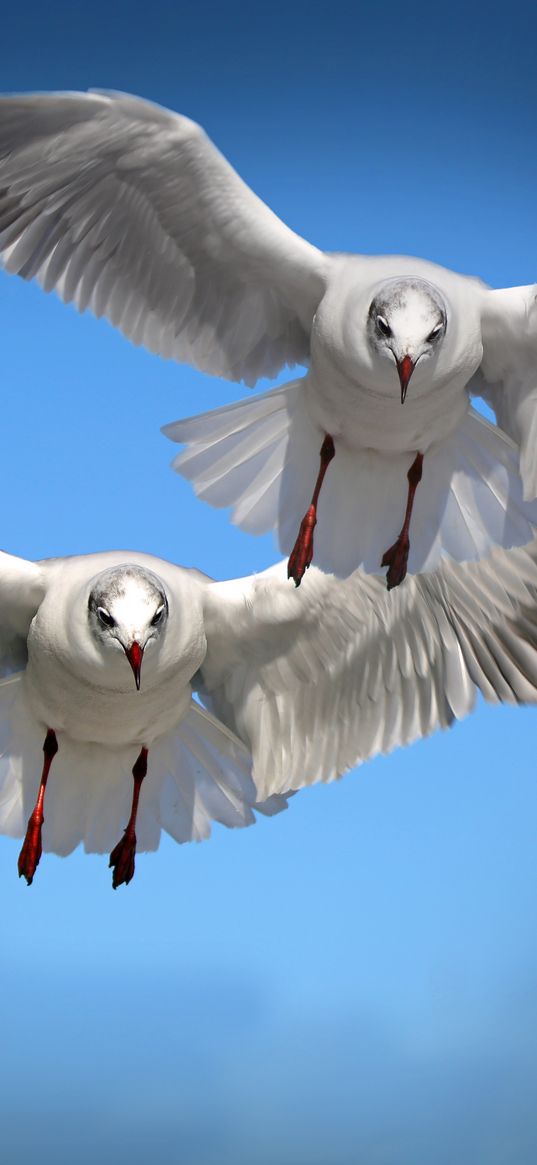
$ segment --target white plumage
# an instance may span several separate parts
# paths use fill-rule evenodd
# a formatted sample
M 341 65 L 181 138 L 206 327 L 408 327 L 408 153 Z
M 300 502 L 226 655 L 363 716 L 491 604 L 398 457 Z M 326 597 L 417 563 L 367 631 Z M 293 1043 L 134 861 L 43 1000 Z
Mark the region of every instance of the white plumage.
M 387 594 L 382 578 L 358 571 L 343 581 L 312 568 L 298 592 L 288 583 L 284 562 L 256 577 L 208 586 L 204 607 L 208 651 L 200 670 L 202 694 L 210 709 L 235 731 L 253 753 L 253 776 L 259 798 L 334 778 L 367 759 L 423 737 L 471 712 L 478 691 L 490 702 L 533 703 L 537 700 L 537 544 L 535 540 L 528 548 L 493 552 L 489 559 L 467 564 L 444 563 L 437 571 L 407 578 L 405 586 Z
M 233 522 L 253 534 L 270 532 L 277 514 L 280 550 L 289 555 L 308 506 L 319 463 L 319 448 L 323 437 L 310 415 L 307 382 L 300 380 L 244 402 L 164 427 L 164 432 L 174 440 L 185 442 L 189 448 L 174 459 L 173 466 L 193 483 L 197 496 L 215 506 L 233 506 Z M 435 569 L 443 553 L 456 561 L 477 560 L 496 546 L 522 546 L 531 539 L 537 516 L 537 505 L 524 502 L 517 448 L 503 432 L 470 408 L 455 432 L 431 447 L 423 462 L 423 478 L 414 503 L 408 564 L 412 573 Z M 359 455 L 342 444 L 329 467 L 319 498 L 315 536 L 315 564 L 345 577 L 356 569 L 356 558 L 367 572 L 378 573 L 384 551 L 396 538 L 402 522 L 406 492 L 406 476 L 412 458 L 398 451 L 382 459 L 382 473 L 378 453 L 367 448 Z
M 136 343 L 215 374 L 252 383 L 290 363 L 309 363 L 307 378 L 270 396 L 166 428 L 169 435 L 190 447 L 174 464 L 212 504 L 234 506 L 234 520 L 252 531 L 276 528 L 282 550 L 289 553 L 313 491 L 322 439 L 329 433 L 336 449 L 320 493 L 315 534 L 315 562 L 344 576 L 360 564 L 374 571 L 395 536 L 402 537 L 407 473 L 417 454 L 426 454 L 410 525 L 410 570 L 433 570 L 442 554 L 464 561 L 488 553 L 493 545 L 523 545 L 537 522 L 536 396 L 537 314 L 535 286 L 490 292 L 483 284 L 416 258 L 325 255 L 295 235 L 247 188 L 195 123 L 147 102 L 121 94 L 75 93 L 6 98 L 0 104 L 0 246 L 7 269 L 56 289 L 65 300 L 106 316 Z M 475 391 L 491 402 L 507 437 L 474 422 L 469 411 L 469 393 Z M 309 545 L 303 537 L 294 577 L 300 582 Z M 406 567 L 407 547 L 400 543 L 401 562 L 392 579 L 394 586 Z
M 202 597 L 206 585 L 196 571 L 184 570 L 142 554 L 107 553 L 32 563 L 0 553 L 0 663 L 4 678 L 0 683 L 0 829 L 13 836 L 21 836 L 36 802 L 43 759 L 50 733 L 53 737 L 51 772 L 45 794 L 45 825 L 41 831 L 41 809 L 33 824 L 32 855 L 20 861 L 19 872 L 32 880 L 42 847 L 66 855 L 82 841 L 88 851 L 110 851 L 128 822 L 136 763 L 143 751 L 147 753 L 147 777 L 143 777 L 130 864 L 114 876 L 114 885 L 132 878 L 135 849 L 157 849 L 162 828 L 180 842 L 208 838 L 213 820 L 232 828 L 254 823 L 254 807 L 269 814 L 286 807 L 285 798 L 277 797 L 258 807 L 248 751 L 229 729 L 192 700 L 191 681 L 206 653 Z
M 434 573 L 408 578 L 405 587 L 388 596 L 382 579 L 359 571 L 342 582 L 313 568 L 299 591 L 287 580 L 283 563 L 257 576 L 221 583 L 146 555 L 115 552 L 33 564 L 0 554 L 0 658 L 5 676 L 0 685 L 0 831 L 22 836 L 37 793 L 45 733 L 54 730 L 58 745 L 45 795 L 43 847 L 65 855 L 82 841 L 87 849 L 103 852 L 113 847 L 128 818 L 133 786 L 131 771 L 142 746 L 148 747 L 148 774 L 142 781 L 137 827 L 138 849 L 156 849 L 162 828 L 180 841 L 206 837 L 213 819 L 231 827 L 252 823 L 254 807 L 271 814 L 285 807 L 285 794 L 319 780 L 330 780 L 358 763 L 447 726 L 470 711 L 479 690 L 487 700 L 520 703 L 537 700 L 537 541 L 525 549 L 494 552 L 489 561 L 459 565 L 447 563 Z M 141 690 L 134 690 L 132 640 L 142 645 Z M 168 613 L 154 623 L 164 597 Z M 190 699 L 194 687 L 206 708 Z

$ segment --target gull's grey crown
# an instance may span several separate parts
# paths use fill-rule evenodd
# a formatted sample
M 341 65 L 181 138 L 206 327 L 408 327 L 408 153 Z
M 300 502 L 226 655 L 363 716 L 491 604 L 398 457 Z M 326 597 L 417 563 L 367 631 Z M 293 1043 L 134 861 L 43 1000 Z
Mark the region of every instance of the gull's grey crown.
M 440 315 L 445 323 L 447 321 L 445 301 L 439 290 L 433 284 L 426 280 L 418 278 L 394 278 L 383 283 L 381 289 L 374 298 L 370 306 L 369 313 L 370 317 L 377 313 L 383 314 L 392 313 L 406 306 L 409 296 L 409 292 L 415 292 L 424 302 L 428 301 L 431 312 Z
M 125 563 L 103 571 L 94 581 L 88 600 L 88 617 L 90 632 L 100 643 L 110 642 L 110 638 L 118 641 L 125 649 L 135 626 L 138 634 L 143 633 L 145 642 L 159 636 L 166 625 L 169 613 L 167 596 L 162 583 L 156 575 L 140 566 Z
M 443 337 L 447 327 L 447 311 L 445 302 L 440 290 L 426 280 L 412 277 L 385 280 L 370 304 L 367 323 L 367 333 L 369 342 L 374 349 L 382 354 L 392 352 L 397 356 L 397 345 L 402 334 L 410 333 L 421 350 L 415 352 L 416 357 L 430 353 Z M 395 351 L 390 341 L 396 344 Z
M 98 607 L 108 608 L 115 600 L 124 596 L 130 581 L 136 581 L 139 587 L 147 596 L 148 602 L 152 599 L 168 608 L 167 597 L 157 576 L 150 571 L 137 565 L 125 563 L 108 569 L 99 574 L 90 593 L 88 601 L 88 609 L 96 611 Z

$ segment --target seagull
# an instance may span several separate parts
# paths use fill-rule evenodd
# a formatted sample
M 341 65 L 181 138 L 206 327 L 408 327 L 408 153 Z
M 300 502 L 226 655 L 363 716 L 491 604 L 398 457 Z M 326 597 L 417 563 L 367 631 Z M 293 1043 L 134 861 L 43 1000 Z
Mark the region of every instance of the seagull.
M 217 506 L 231 506 L 233 521 L 255 534 L 274 529 L 297 587 L 311 562 L 344 577 L 360 566 L 375 574 L 383 564 L 388 588 L 396 588 L 407 574 L 433 570 L 444 556 L 458 561 L 477 560 L 497 545 L 507 548 L 529 543 L 537 520 L 537 286 L 492 290 L 480 282 L 419 258 L 325 254 L 290 230 L 249 190 L 196 123 L 147 101 L 121 93 L 97 92 L 10 96 L 0 100 L 0 250 L 6 270 L 56 290 L 63 300 L 107 318 L 136 344 L 218 376 L 254 385 L 260 377 L 274 377 L 285 365 L 307 365 L 307 375 L 263 395 L 166 426 L 165 434 L 188 448 L 174 460 L 175 469 L 193 482 L 197 495 Z M 485 398 L 495 412 L 500 426 L 488 424 L 469 404 L 472 393 Z
M 66 855 L 82 841 L 87 851 L 110 852 L 114 887 L 133 878 L 136 849 L 157 849 L 162 828 L 180 842 L 208 837 L 212 819 L 231 827 L 251 824 L 254 808 L 271 816 L 285 808 L 289 795 L 317 781 L 330 781 L 366 760 L 447 727 L 472 710 L 478 691 L 489 701 L 519 704 L 537 702 L 537 538 L 526 548 L 493 551 L 488 559 L 462 565 L 446 561 L 434 572 L 408 577 L 405 586 L 388 595 L 383 578 L 358 570 L 343 580 L 312 567 L 305 587 L 298 590 L 288 581 L 285 561 L 257 575 L 222 582 L 144 554 L 117 551 L 34 563 L 2 553 L 0 558 L 0 832 L 23 839 L 18 872 L 31 884 L 43 849 Z
M 31 885 L 44 847 L 65 855 L 82 840 L 89 851 L 110 851 L 114 888 L 133 879 L 136 849 L 157 849 L 162 828 L 180 842 L 209 837 L 212 819 L 232 828 L 254 823 L 254 808 L 270 815 L 286 807 L 285 798 L 277 797 L 257 806 L 248 750 L 228 728 L 192 699 L 191 681 L 207 652 L 201 596 L 205 585 L 196 571 L 184 570 L 143 554 L 109 552 L 33 563 L 0 553 L 0 829 L 13 836 L 25 835 L 18 862 L 19 874 Z M 125 820 L 124 833 L 111 848 Z M 25 815 L 31 810 L 24 833 Z

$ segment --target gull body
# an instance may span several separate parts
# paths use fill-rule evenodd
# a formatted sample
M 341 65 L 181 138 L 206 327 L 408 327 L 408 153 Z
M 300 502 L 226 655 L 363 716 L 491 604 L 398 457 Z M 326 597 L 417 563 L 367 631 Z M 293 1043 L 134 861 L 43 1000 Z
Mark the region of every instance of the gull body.
M 100 570 L 88 578 L 93 556 L 60 560 L 47 571 L 47 591 L 30 626 L 25 684 L 30 706 L 38 719 L 75 740 L 110 745 L 148 745 L 182 721 L 191 702 L 190 681 L 204 656 L 206 647 L 196 587 L 192 585 L 187 572 L 174 571 L 169 583 L 176 598 L 167 612 L 165 634 L 150 626 L 166 584 L 150 571 L 143 555 L 126 559 L 111 552 L 98 556 Z M 143 680 L 137 692 L 122 643 L 103 624 L 99 634 L 92 633 L 89 598 L 98 583 L 116 591 L 116 599 L 108 603 L 111 612 L 123 609 L 122 627 L 125 644 L 139 643 L 143 651 Z M 166 564 L 159 565 L 166 575 Z
M 176 470 L 191 480 L 198 495 L 216 506 L 232 506 L 232 520 L 254 534 L 274 529 L 297 584 L 311 561 L 344 577 L 360 565 L 371 573 L 388 564 L 388 585 L 398 585 L 405 573 L 433 570 L 444 556 L 463 562 L 486 555 L 495 547 L 527 544 L 537 521 L 537 286 L 492 290 L 478 281 L 417 258 L 325 254 L 292 232 L 253 194 L 194 122 L 146 101 L 121 93 L 89 92 L 6 97 L 0 101 L 0 250 L 6 270 L 37 281 L 81 309 L 106 317 L 135 343 L 213 374 L 252 385 L 290 365 L 307 365 L 307 376 L 268 393 L 166 426 L 167 436 L 188 448 L 173 461 Z M 485 423 L 470 407 L 470 395 L 481 395 L 494 409 L 502 428 Z
M 282 797 L 257 807 L 249 753 L 234 734 L 192 700 L 192 680 L 207 652 L 200 575 L 146 555 L 123 551 L 30 563 L 0 553 L 0 704 L 0 823 L 5 832 L 20 835 L 28 819 L 18 870 L 31 884 L 44 847 L 66 854 L 83 839 L 87 848 L 103 852 L 117 842 L 110 855 L 114 887 L 133 878 L 136 849 L 156 849 L 162 827 L 180 842 L 207 837 L 214 819 L 230 827 L 253 824 L 255 807 L 270 814 L 286 807 Z
M 283 562 L 260 575 L 220 582 L 141 553 L 117 552 L 32 563 L 0 553 L 0 802 L 0 832 L 25 839 L 19 869 L 31 882 L 43 848 L 65 856 L 81 842 L 88 851 L 111 852 L 115 885 L 133 876 L 135 850 L 157 848 L 162 828 L 180 842 L 208 837 L 213 820 L 231 827 L 252 824 L 255 809 L 270 815 L 286 807 L 286 794 L 318 781 L 330 781 L 361 762 L 449 726 L 472 710 L 478 691 L 490 702 L 533 703 L 537 701 L 537 541 L 526 548 L 494 551 L 487 561 L 464 564 L 447 563 L 427 575 L 408 577 L 404 588 L 387 595 L 382 578 L 359 570 L 343 581 L 311 568 L 307 587 L 294 589 Z M 153 620 L 165 598 L 168 610 L 156 634 Z
M 424 451 L 453 432 L 470 409 L 467 387 L 482 360 L 480 305 L 484 290 L 481 284 L 434 264 L 402 256 L 363 257 L 348 256 L 335 260 L 335 269 L 312 323 L 310 369 L 307 379 L 307 408 L 317 425 L 353 451 L 374 450 L 385 453 Z M 415 365 L 403 408 L 398 408 L 400 391 L 392 345 L 376 346 L 371 340 L 370 308 L 377 301 L 386 318 L 393 319 L 398 358 L 411 357 Z M 438 318 L 433 309 L 432 295 L 445 306 L 446 330 L 435 347 L 424 342 Z M 464 316 L 464 329 L 457 323 Z

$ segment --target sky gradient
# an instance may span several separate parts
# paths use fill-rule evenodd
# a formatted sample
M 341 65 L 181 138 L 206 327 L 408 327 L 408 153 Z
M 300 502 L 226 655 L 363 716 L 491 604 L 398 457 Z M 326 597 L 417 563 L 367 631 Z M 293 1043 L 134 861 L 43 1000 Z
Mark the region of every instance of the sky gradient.
M 134 882 L 113 894 L 106 859 L 77 853 L 65 860 L 45 855 L 30 890 L 16 876 L 17 843 L 1 838 L 3 1027 L 0 1102 L 3 1156 L 11 1165 L 110 1162 L 217 1165 L 534 1165 L 537 1155 L 534 1083 L 537 1066 L 537 908 L 535 711 L 483 708 L 452 731 L 371 763 L 332 786 L 316 788 L 294 798 L 287 813 L 235 834 L 217 827 L 210 843 L 180 847 L 166 840 L 157 854 L 139 857 Z M 535 11 L 530 4 L 467 6 L 306 4 L 96 3 L 26 3 L 4 16 L 2 86 L 5 91 L 99 87 L 129 90 L 177 109 L 200 121 L 243 177 L 291 227 L 324 249 L 415 253 L 504 287 L 536 280 Z M 241 397 L 245 391 L 137 351 L 104 322 L 81 317 L 32 285 L 1 277 L 3 449 L 2 548 L 32 558 L 120 547 L 150 551 L 224 579 L 262 568 L 277 557 L 271 538 L 254 539 L 229 525 L 224 514 L 195 501 L 188 485 L 167 468 L 175 449 L 158 431 L 163 423 Z

